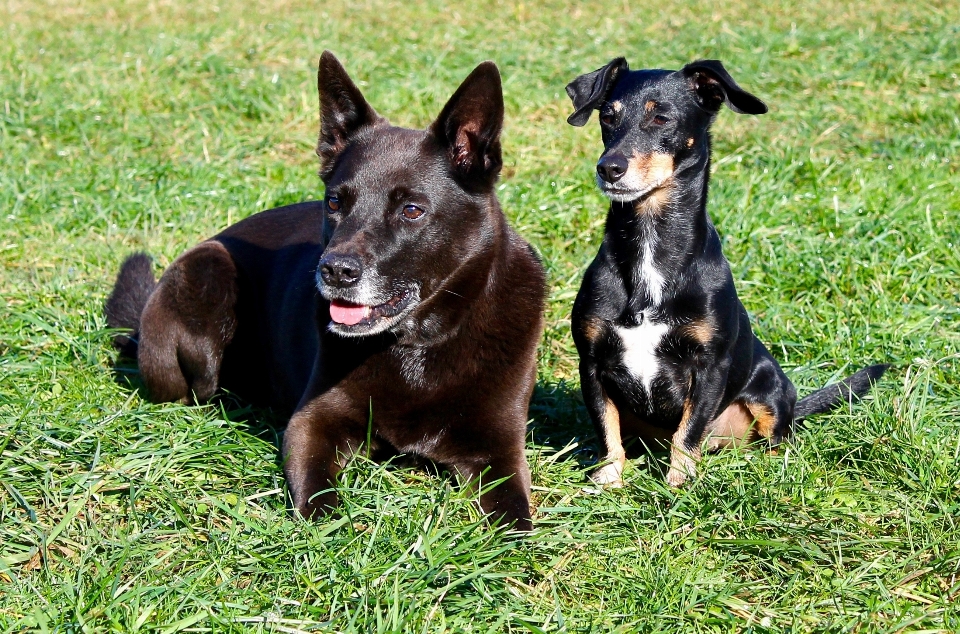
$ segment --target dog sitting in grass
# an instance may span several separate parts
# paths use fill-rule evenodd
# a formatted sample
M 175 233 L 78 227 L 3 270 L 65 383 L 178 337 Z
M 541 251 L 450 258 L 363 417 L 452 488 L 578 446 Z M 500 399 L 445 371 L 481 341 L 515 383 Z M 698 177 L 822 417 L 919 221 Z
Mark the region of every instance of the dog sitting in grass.
M 731 271 L 706 208 L 711 154 L 710 126 L 723 105 L 740 114 L 765 114 L 767 106 L 736 83 L 718 60 L 698 60 L 679 70 L 630 70 L 622 57 L 576 79 L 566 87 L 575 110 L 567 122 L 582 127 L 598 109 L 604 150 L 596 166 L 596 182 L 610 201 L 602 247 L 587 271 L 573 308 L 572 327 L 579 358 L 583 398 L 605 452 L 605 463 L 591 476 L 598 484 L 621 485 L 625 458 L 622 436 L 627 434 L 670 444 L 669 484 L 678 486 L 695 474 L 702 447 L 713 449 L 760 437 L 775 445 L 785 438 L 805 417 L 827 411 L 866 393 L 888 366 L 875 364 L 797 401 L 796 390 L 762 342 L 754 336 L 746 310 L 736 294 Z
M 292 504 L 302 516 L 311 518 L 337 507 L 336 475 L 364 443 L 419 455 L 446 466 L 474 485 L 483 485 L 479 504 L 492 520 L 524 531 L 531 528 L 529 504 L 530 476 L 524 453 L 527 410 L 536 378 L 536 348 L 543 326 L 545 271 L 531 247 L 507 223 L 493 189 L 502 165 L 500 140 L 504 109 L 499 72 L 493 62 L 482 63 L 469 75 L 426 131 L 393 127 L 369 105 L 337 59 L 325 51 L 319 64 L 321 127 L 318 146 L 325 199 L 264 211 L 237 223 L 178 257 L 156 282 L 148 256 L 132 255 L 123 265 L 106 308 L 108 325 L 133 332 L 116 338 L 124 353 L 136 357 L 149 396 L 153 401 L 204 402 L 222 387 L 251 402 L 292 413 L 282 443 L 284 470 Z

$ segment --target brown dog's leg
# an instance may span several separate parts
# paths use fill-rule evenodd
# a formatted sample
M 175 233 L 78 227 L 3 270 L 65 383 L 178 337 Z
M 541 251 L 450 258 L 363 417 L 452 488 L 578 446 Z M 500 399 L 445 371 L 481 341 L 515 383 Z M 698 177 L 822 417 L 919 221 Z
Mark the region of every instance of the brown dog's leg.
M 503 482 L 482 492 L 480 498 L 480 506 L 491 522 L 520 531 L 532 531 L 532 524 L 529 506 L 530 474 L 522 449 L 518 454 L 499 456 L 497 460 L 486 464 L 470 462 L 464 462 L 453 465 L 461 478 L 471 486 L 483 489 L 490 483 L 506 478 Z
M 181 255 L 164 274 L 147 302 L 141 317 L 138 359 L 141 374 L 154 402 L 178 401 L 186 403 L 207 400 L 216 392 L 223 352 L 236 330 L 237 271 L 233 260 L 223 245 L 213 240 L 199 245 Z
M 308 404 L 293 415 L 283 436 L 284 473 L 293 507 L 304 519 L 314 519 L 331 512 L 338 506 L 339 500 L 335 487 L 337 475 L 365 439 L 358 429 L 351 433 L 351 423 L 338 423 L 323 417 L 316 405 Z

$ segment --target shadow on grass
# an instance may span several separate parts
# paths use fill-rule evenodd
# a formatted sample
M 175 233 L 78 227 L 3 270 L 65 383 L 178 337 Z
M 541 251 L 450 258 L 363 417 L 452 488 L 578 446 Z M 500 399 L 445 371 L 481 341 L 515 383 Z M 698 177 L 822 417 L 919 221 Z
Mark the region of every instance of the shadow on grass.
M 579 390 L 570 386 L 564 381 L 553 383 L 537 383 L 531 403 L 529 413 L 531 420 L 528 429 L 534 443 L 543 448 L 560 451 L 574 443 L 577 447 L 564 455 L 561 460 L 574 460 L 580 468 L 586 469 L 595 465 L 602 459 L 600 444 Z M 638 438 L 627 437 L 623 439 L 628 459 L 634 460 L 646 456 L 645 464 L 654 471 L 664 471 L 667 452 L 660 446 L 648 446 Z
M 571 445 L 575 445 L 574 449 L 565 453 L 560 460 L 574 460 L 579 468 L 586 469 L 596 464 L 602 457 L 599 443 L 579 390 L 562 381 L 556 382 L 538 382 L 535 387 L 529 410 L 528 434 L 534 444 L 549 451 L 558 452 Z M 248 433 L 272 445 L 277 449 L 276 460 L 278 469 L 283 468 L 281 452 L 283 432 L 289 417 L 268 407 L 254 405 L 234 394 L 220 390 L 207 405 L 217 408 L 226 420 L 242 425 Z M 397 469 L 417 468 L 438 476 L 450 477 L 446 468 L 422 457 L 398 452 L 384 442 L 379 442 L 370 454 L 371 459 Z M 113 365 L 114 381 L 149 401 L 148 394 L 135 360 L 119 355 Z M 649 448 L 639 439 L 624 438 L 628 458 L 635 459 L 641 456 L 662 457 L 664 452 L 657 447 Z M 646 461 L 655 468 L 661 460 Z

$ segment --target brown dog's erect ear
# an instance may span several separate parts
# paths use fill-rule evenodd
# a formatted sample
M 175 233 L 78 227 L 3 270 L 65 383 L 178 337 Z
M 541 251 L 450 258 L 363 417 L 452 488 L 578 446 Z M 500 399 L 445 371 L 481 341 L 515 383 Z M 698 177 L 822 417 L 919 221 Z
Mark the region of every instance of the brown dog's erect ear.
M 629 70 L 625 57 L 620 57 L 611 61 L 604 67 L 592 72 L 579 76 L 566 86 L 566 91 L 573 103 L 575 112 L 568 117 L 567 122 L 572 125 L 580 127 L 586 124 L 593 110 L 597 108 L 606 98 L 621 73 Z
M 324 51 L 320 59 L 318 73 L 318 84 L 321 122 L 319 138 L 316 152 L 321 161 L 320 175 L 325 178 L 330 172 L 337 157 L 343 150 L 352 136 L 363 127 L 385 122 L 366 101 L 337 58 L 329 51 Z
M 729 108 L 738 114 L 750 114 L 754 115 L 763 114 L 768 111 L 767 106 L 760 100 L 744 90 L 737 84 L 718 60 L 698 60 L 685 66 L 681 71 L 690 81 L 696 100 L 703 108 L 712 112 L 717 112 L 725 101 Z
M 469 180 L 475 180 L 484 185 L 493 184 L 502 166 L 501 146 L 499 139 L 503 124 L 504 108 L 500 75 L 497 67 L 491 60 L 478 65 L 463 82 L 444 107 L 430 130 L 439 142 L 447 148 L 450 159 L 457 173 Z

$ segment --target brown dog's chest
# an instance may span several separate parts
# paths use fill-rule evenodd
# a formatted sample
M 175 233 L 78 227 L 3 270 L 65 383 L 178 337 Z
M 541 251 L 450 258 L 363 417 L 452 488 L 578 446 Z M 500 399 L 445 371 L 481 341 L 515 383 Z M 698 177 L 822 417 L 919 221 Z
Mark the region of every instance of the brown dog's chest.
M 400 452 L 419 454 L 441 462 L 454 452 L 447 444 L 462 449 L 463 430 L 482 416 L 489 403 L 476 396 L 487 392 L 484 378 L 473 373 L 467 368 L 461 373 L 449 371 L 458 365 L 446 355 L 430 349 L 414 347 L 403 348 L 391 347 L 372 356 L 329 389 L 311 401 L 311 407 L 328 413 L 348 426 L 370 431 L 371 436 L 384 440 Z

